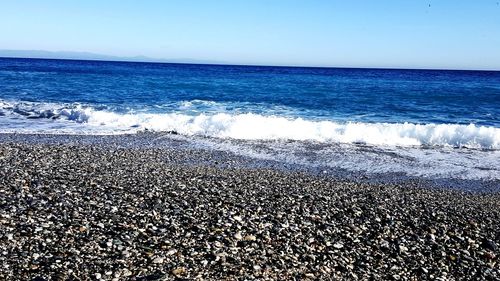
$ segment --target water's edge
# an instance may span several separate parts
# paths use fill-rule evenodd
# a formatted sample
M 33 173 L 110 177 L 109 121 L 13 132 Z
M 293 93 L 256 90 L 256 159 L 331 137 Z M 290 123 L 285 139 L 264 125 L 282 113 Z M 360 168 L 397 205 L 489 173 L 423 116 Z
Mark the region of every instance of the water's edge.
M 232 141 L 209 138 L 193 137 L 163 133 L 148 133 L 113 135 L 69 135 L 0 133 L 0 144 L 17 143 L 39 145 L 62 145 L 77 146 L 98 145 L 112 149 L 117 148 L 139 149 L 148 148 L 175 150 L 182 151 L 180 159 L 165 159 L 179 165 L 214 166 L 225 168 L 274 169 L 287 172 L 303 172 L 337 180 L 351 181 L 374 184 L 401 184 L 410 183 L 425 188 L 431 188 L 448 189 L 471 192 L 500 192 L 500 179 L 470 179 L 447 177 L 430 177 L 404 172 L 379 171 L 375 170 L 368 172 L 361 169 L 355 170 L 337 165 L 329 165 L 320 161 L 314 153 L 325 151 L 323 147 L 313 147 L 308 150 L 299 150 L 295 148 L 303 144 L 299 142 L 284 145 L 294 145 L 294 150 L 285 150 L 282 143 L 277 147 L 275 142 L 269 142 L 251 143 L 243 141 Z M 373 152 L 370 147 L 357 147 L 356 153 L 366 151 L 367 155 Z M 344 147 L 335 148 L 350 153 Z M 402 157 L 401 155 L 391 155 L 394 159 Z M 381 151 L 379 155 L 387 154 L 387 151 Z M 332 157 L 339 157 L 338 150 L 335 155 Z M 410 165 L 403 161 L 400 165 Z M 411 171 L 412 167 L 404 167 Z M 328 151 L 334 151 L 329 146 Z M 360 161 L 356 157 L 354 161 Z

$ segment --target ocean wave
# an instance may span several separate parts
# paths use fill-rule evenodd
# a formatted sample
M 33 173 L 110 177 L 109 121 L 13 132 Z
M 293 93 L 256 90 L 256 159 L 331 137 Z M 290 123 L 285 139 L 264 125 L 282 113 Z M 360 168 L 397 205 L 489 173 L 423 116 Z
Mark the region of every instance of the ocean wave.
M 181 101 L 179 107 L 185 109 L 190 109 L 194 107 L 196 108 L 201 107 L 207 107 L 220 106 L 220 104 L 214 101 L 206 100 L 202 100 L 196 99 L 194 100 L 189 100 Z
M 343 122 L 309 120 L 287 116 L 270 116 L 252 113 L 233 114 L 229 113 L 221 113 L 189 115 L 182 112 L 156 113 L 119 113 L 108 110 L 98 110 L 92 107 L 79 104 L 33 103 L 19 102 L 15 103 L 0 101 L 0 111 L 4 114 L 0 118 L 7 118 L 11 116 L 33 120 L 29 127 L 37 133 L 36 119 L 51 119 L 55 122 L 62 120 L 80 124 L 82 129 L 92 129 L 92 132 L 109 133 L 129 133 L 143 130 L 160 131 L 174 131 L 180 134 L 250 140 L 305 140 L 322 142 L 359 143 L 374 145 L 405 146 L 440 146 L 461 147 L 485 149 L 500 149 L 500 128 L 473 125 L 444 124 L 383 123 Z M 60 126 L 58 131 L 64 131 L 64 127 Z

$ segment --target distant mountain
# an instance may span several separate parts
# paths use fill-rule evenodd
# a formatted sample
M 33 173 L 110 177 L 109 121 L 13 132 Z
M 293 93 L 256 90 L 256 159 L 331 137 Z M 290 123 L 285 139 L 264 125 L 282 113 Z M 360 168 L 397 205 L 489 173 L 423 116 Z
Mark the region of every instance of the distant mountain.
M 58 52 L 39 50 L 0 50 L 0 57 L 19 58 L 31 58 L 54 59 L 88 60 L 115 61 L 147 62 L 174 63 L 208 64 L 225 64 L 222 62 L 191 59 L 187 58 L 181 59 L 160 59 L 143 56 L 125 57 L 113 56 L 98 54 L 87 52 L 56 51 Z

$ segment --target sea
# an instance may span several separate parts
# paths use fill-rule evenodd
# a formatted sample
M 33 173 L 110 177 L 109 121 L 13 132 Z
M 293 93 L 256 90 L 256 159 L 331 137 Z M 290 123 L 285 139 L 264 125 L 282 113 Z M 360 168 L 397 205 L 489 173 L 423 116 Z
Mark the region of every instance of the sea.
M 390 178 L 418 179 L 436 183 L 442 182 L 463 188 L 476 189 L 485 185 L 500 188 L 500 71 L 419 70 L 251 66 L 183 64 L 6 58 L 0 58 L 0 133 L 68 135 L 125 135 L 146 133 L 182 139 L 201 149 L 222 151 L 246 157 L 279 163 L 285 166 L 303 167 L 324 173 L 371 179 Z

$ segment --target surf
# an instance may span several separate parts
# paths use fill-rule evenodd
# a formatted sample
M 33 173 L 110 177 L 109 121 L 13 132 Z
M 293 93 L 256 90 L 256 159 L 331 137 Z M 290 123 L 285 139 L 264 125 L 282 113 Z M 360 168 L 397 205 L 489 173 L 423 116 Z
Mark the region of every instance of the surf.
M 312 141 L 324 143 L 359 143 L 386 146 L 433 146 L 500 150 L 500 128 L 470 124 L 419 124 L 407 122 L 394 123 L 376 122 L 362 122 L 307 119 L 300 117 L 246 113 L 222 112 L 186 114 L 182 111 L 154 113 L 146 112 L 120 112 L 79 104 L 12 102 L 0 101 L 0 112 L 3 117 L 30 123 L 28 132 L 63 133 L 117 134 L 134 133 L 147 130 L 157 132 L 174 132 L 189 136 L 200 136 L 246 140 L 281 140 Z M 5 124 L 1 130 L 9 133 L 9 126 Z M 43 127 L 48 125 L 58 124 L 57 129 Z M 191 102 L 182 102 L 184 107 Z

